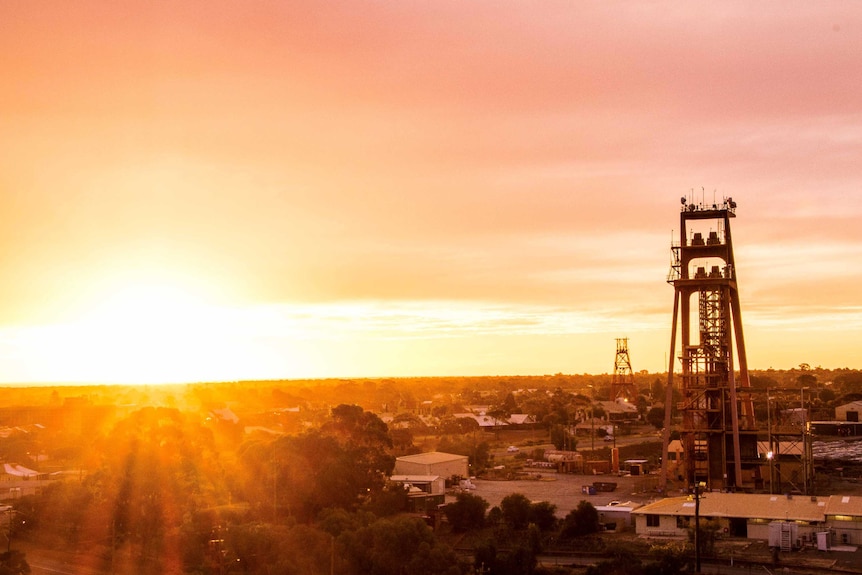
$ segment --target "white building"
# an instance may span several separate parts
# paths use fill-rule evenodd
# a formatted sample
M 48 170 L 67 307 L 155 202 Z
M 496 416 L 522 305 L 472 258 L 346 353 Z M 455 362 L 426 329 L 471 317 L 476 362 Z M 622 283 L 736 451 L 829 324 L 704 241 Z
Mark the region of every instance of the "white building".
M 393 475 L 428 476 L 439 476 L 446 479 L 456 476 L 463 478 L 469 477 L 468 456 L 438 452 L 428 452 L 420 454 L 398 457 L 396 460 Z
M 862 413 L 862 401 L 856 401 L 835 407 L 835 418 L 837 421 L 856 422 L 862 421 L 860 418 L 860 413 Z
M 816 544 L 818 533 L 827 533 L 828 544 L 832 546 L 845 544 L 862 545 L 862 496 L 798 496 L 708 492 L 701 495 L 698 513 L 702 519 L 713 519 L 718 521 L 724 533 L 730 536 L 770 541 L 770 532 L 774 531 L 777 524 L 793 525 L 794 541 L 790 542 L 793 548 Z M 687 537 L 688 527 L 694 523 L 696 503 L 692 495 L 662 499 L 632 511 L 638 535 L 658 537 Z

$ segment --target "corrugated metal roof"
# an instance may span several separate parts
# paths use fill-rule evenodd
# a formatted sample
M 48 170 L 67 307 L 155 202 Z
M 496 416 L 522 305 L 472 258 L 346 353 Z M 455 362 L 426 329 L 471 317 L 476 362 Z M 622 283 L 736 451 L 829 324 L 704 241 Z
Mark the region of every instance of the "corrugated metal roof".
M 829 515 L 840 515 L 862 517 L 862 497 L 858 496 L 848 496 L 834 495 L 830 497 L 826 507 L 826 513 Z
M 774 520 L 798 520 L 816 522 L 821 522 L 825 520 L 826 509 L 830 499 L 826 497 L 795 496 L 760 494 L 745 494 L 708 492 L 701 495 L 699 514 L 704 517 L 748 518 Z M 695 516 L 695 502 L 693 497 L 684 496 L 664 499 L 635 510 L 633 514 L 649 514 L 691 516 Z
M 397 482 L 431 482 L 436 481 L 440 479 L 440 475 L 394 475 L 390 477 L 390 481 Z
M 423 464 L 434 464 L 453 461 L 464 460 L 468 459 L 468 456 L 464 455 L 451 454 L 442 452 L 426 452 L 426 453 L 404 456 L 396 458 L 396 461 L 400 461 Z
M 836 407 L 835 410 L 854 409 L 862 409 L 862 401 L 853 401 Z

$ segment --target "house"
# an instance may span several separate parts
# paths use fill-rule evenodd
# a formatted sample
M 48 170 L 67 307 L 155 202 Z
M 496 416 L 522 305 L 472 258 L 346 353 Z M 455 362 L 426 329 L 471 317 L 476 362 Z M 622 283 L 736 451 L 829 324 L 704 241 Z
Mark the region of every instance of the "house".
M 427 453 L 397 457 L 393 475 L 405 475 L 438 476 L 448 479 L 454 477 L 463 478 L 469 477 L 468 456 L 438 452 L 425 452 Z
M 507 423 L 511 426 L 520 427 L 527 427 L 536 423 L 536 419 L 534 415 L 518 413 L 520 414 L 512 414 L 510 415 Z
M 526 427 L 536 423 L 535 417 L 528 414 L 510 414 L 506 420 L 498 419 L 490 415 L 485 411 L 461 413 L 453 414 L 455 418 L 468 419 L 472 419 L 476 421 L 480 428 L 487 429 L 492 429 L 500 427 L 508 427 L 512 426 L 519 427 Z
M 613 436 L 614 426 L 607 423 L 604 419 L 594 418 L 578 423 L 575 427 L 575 434 L 578 436 L 590 436 L 595 435 L 597 430 L 602 429 L 605 435 L 609 435 Z
M 452 415 L 458 419 L 472 419 L 477 422 L 479 427 L 485 429 L 507 426 L 509 424 L 505 421 L 496 419 L 496 418 L 489 416 L 484 413 L 479 414 L 473 413 L 457 413 Z
M 609 422 L 618 423 L 630 423 L 636 421 L 639 417 L 637 406 L 624 400 L 618 400 L 614 401 L 597 401 L 596 404 L 602 407 L 606 414 Z

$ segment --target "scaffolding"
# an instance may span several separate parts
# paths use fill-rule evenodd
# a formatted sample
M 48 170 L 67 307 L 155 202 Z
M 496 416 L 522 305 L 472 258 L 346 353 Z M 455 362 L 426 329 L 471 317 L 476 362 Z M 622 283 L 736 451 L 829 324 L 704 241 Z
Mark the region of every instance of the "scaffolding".
M 616 338 L 616 353 L 615 364 L 611 388 L 611 401 L 634 402 L 637 397 L 637 391 L 636 387 L 628 349 L 628 338 Z
M 684 449 L 683 479 L 686 489 L 701 484 L 707 489 L 733 490 L 754 488 L 762 483 L 758 456 L 757 435 L 747 367 L 730 225 L 730 219 L 735 217 L 736 203 L 728 197 L 719 204 L 691 203 L 684 197 L 682 201 L 679 242 L 671 245 L 671 268 L 667 281 L 674 286 L 674 305 L 666 397 L 665 429 L 663 437 L 664 454 L 667 453 L 673 411 L 674 407 L 681 418 L 680 436 Z M 674 405 L 674 375 L 675 359 L 680 363 L 680 400 Z M 678 326 L 680 335 L 680 356 L 675 358 Z M 734 368 L 734 350 L 739 364 L 738 380 Z M 663 489 L 667 479 L 665 467 L 662 474 Z M 697 308 L 692 311 L 694 295 Z M 696 322 L 691 320 L 696 311 Z
M 768 467 L 767 478 L 769 493 L 797 493 L 807 495 L 814 494 L 815 489 L 809 410 L 806 406 L 805 392 L 810 388 L 805 387 L 797 389 L 766 389 L 767 428 L 766 441 L 761 441 L 760 451 L 765 458 Z

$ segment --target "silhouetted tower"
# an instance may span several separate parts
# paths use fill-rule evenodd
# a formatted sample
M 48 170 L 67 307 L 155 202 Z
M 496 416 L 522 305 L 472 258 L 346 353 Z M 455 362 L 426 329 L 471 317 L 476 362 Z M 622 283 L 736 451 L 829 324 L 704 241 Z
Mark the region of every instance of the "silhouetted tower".
M 682 420 L 680 432 L 684 452 L 681 472 L 687 488 L 704 481 L 707 489 L 753 489 L 760 481 L 756 431 L 742 327 L 740 304 L 729 220 L 735 216 L 736 203 L 729 197 L 720 204 L 691 203 L 683 196 L 679 243 L 672 246 L 672 262 L 668 281 L 675 289 L 665 420 L 664 454 L 667 454 L 673 391 L 674 358 L 678 323 L 680 328 L 681 400 L 676 406 Z M 694 326 L 691 306 L 692 296 L 696 296 L 697 314 Z M 734 368 L 734 336 L 739 372 L 737 379 Z M 661 480 L 666 481 L 666 467 Z
M 634 402 L 637 396 L 637 392 L 630 360 L 628 348 L 628 338 L 616 338 L 616 354 L 615 365 L 611 388 L 611 401 L 622 400 L 628 402 Z

